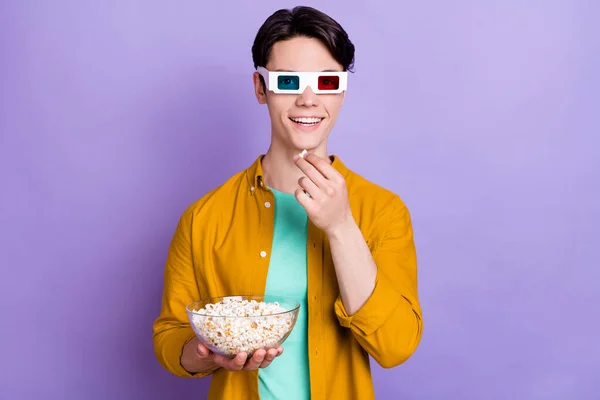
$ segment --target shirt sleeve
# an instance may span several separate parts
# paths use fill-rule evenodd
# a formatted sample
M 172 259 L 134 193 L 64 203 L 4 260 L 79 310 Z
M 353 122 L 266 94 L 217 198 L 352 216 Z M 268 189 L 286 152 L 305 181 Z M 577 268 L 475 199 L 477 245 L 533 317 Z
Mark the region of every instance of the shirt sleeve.
M 160 313 L 153 326 L 153 341 L 155 354 L 160 364 L 168 371 L 177 376 L 186 377 L 205 377 L 211 372 L 191 374 L 183 368 L 180 361 L 184 345 L 195 336 L 190 324 L 186 310 L 186 305 L 195 300 L 199 299 L 199 291 L 193 266 L 191 242 L 192 214 L 189 210 L 180 219 L 170 245 L 164 273 L 164 286 Z
M 377 267 L 377 272 L 374 290 L 363 306 L 352 315 L 347 313 L 340 296 L 335 300 L 334 309 L 339 322 L 342 326 L 350 329 L 356 339 L 366 351 L 384 368 L 392 368 L 405 362 L 415 351 L 421 339 L 423 327 L 422 312 L 418 297 L 417 282 L 417 260 L 410 214 L 403 202 L 398 197 L 393 208 L 391 219 L 382 238 L 378 243 L 373 244 L 371 252 Z

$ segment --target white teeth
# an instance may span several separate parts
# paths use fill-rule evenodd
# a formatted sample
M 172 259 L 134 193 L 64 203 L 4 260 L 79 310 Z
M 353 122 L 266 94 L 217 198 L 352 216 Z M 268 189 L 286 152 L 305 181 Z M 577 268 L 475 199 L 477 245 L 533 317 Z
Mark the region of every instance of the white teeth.
M 289 118 L 293 121 L 297 123 L 306 124 L 315 124 L 320 122 L 323 118 L 307 117 L 301 117 L 299 118 Z

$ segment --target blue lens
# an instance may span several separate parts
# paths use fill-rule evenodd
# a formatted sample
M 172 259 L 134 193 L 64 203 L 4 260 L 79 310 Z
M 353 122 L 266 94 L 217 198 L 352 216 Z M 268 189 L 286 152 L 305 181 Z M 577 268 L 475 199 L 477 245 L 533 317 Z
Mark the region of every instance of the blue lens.
M 299 88 L 299 77 L 297 76 L 286 75 L 282 75 L 278 77 L 278 82 L 277 86 L 279 90 L 298 90 Z

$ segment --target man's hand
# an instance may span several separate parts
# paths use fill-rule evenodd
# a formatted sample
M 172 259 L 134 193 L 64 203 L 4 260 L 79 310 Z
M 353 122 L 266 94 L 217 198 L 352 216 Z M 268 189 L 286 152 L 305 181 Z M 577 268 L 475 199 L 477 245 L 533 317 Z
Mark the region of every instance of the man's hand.
M 310 153 L 303 157 L 295 156 L 294 159 L 296 164 L 306 176 L 299 179 L 298 183 L 300 187 L 295 193 L 296 199 L 305 209 L 311 221 L 320 229 L 329 234 L 353 221 L 349 203 L 345 179 L 330 163 L 314 154 Z M 306 193 L 310 194 L 309 198 Z
M 198 373 L 212 371 L 222 368 L 230 371 L 247 370 L 254 370 L 268 367 L 275 358 L 282 354 L 284 348 L 280 346 L 276 349 L 270 349 L 267 351 L 263 349 L 257 350 L 249 360 L 246 353 L 239 353 L 233 358 L 228 358 L 212 352 L 195 337 L 185 345 L 181 360 L 182 365 L 189 373 Z

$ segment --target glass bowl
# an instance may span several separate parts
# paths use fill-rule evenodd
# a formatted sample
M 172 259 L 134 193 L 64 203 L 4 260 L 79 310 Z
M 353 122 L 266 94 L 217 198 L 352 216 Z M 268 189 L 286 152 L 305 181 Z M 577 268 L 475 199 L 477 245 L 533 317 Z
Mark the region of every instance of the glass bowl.
M 297 301 L 289 298 L 274 296 L 230 296 L 207 298 L 187 304 L 186 309 L 192 328 L 199 340 L 213 352 L 226 357 L 232 357 L 241 352 L 246 352 L 249 358 L 258 349 L 278 348 L 285 341 L 295 326 L 300 305 Z

